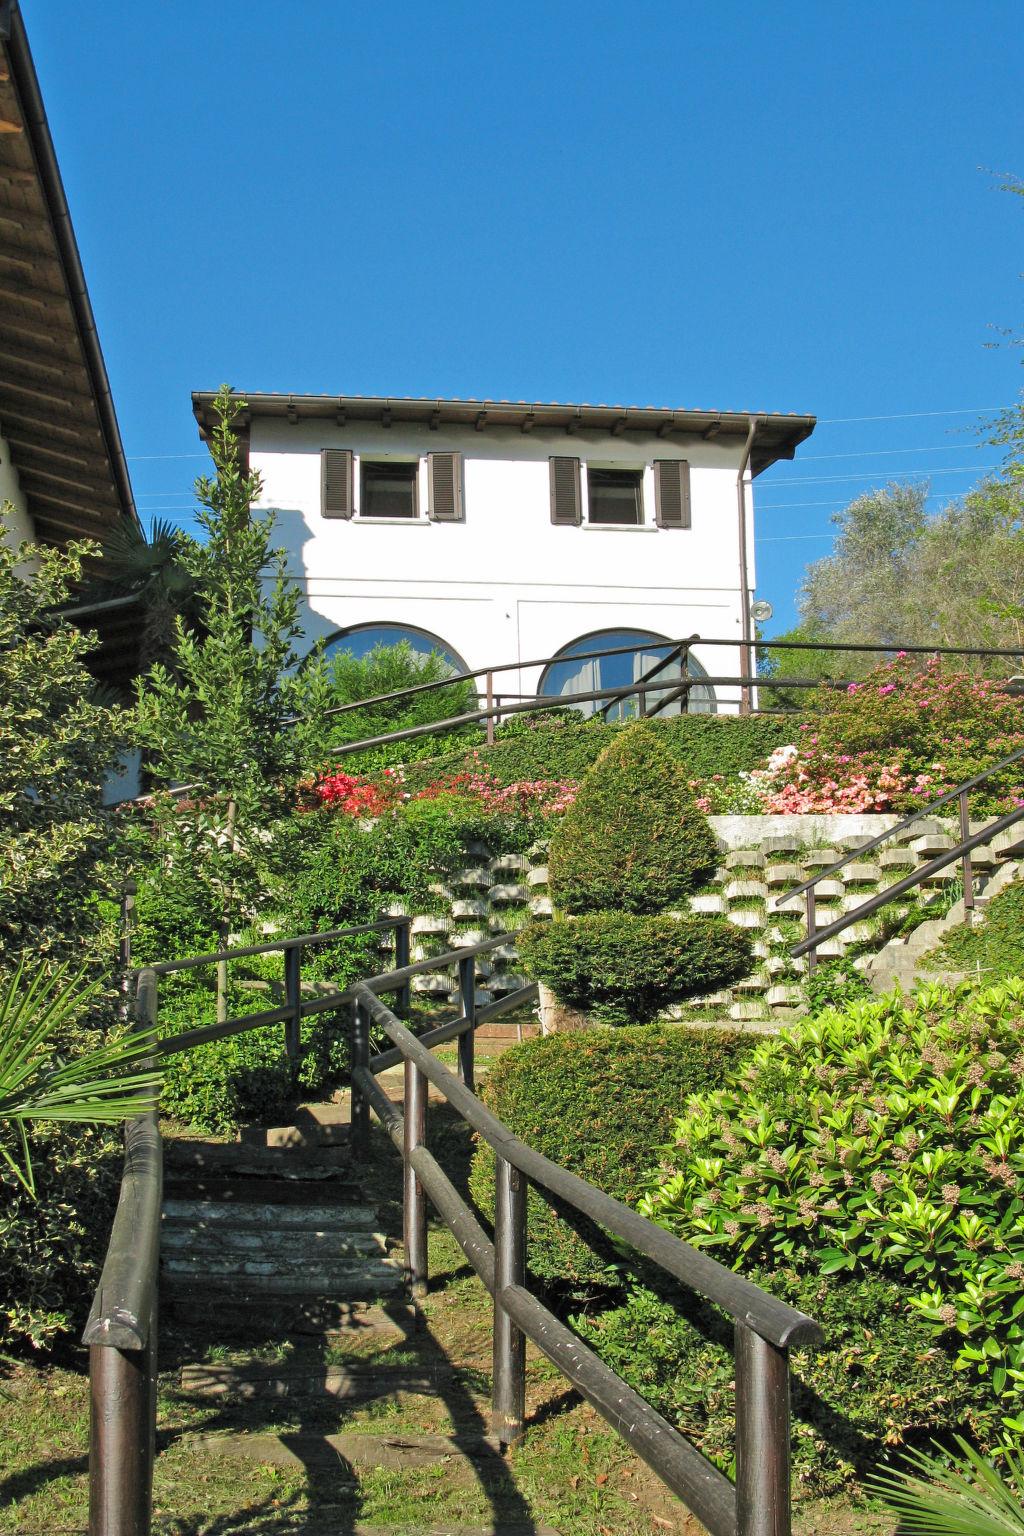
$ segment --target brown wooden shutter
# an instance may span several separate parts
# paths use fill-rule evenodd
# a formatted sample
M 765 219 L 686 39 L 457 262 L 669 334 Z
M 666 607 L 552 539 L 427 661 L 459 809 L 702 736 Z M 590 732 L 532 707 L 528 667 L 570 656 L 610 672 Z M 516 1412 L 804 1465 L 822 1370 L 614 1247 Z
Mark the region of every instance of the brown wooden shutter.
M 549 458 L 550 482 L 550 508 L 551 522 L 556 525 L 581 525 L 580 462 L 579 458 L 559 456 Z
M 680 460 L 654 461 L 656 522 L 658 527 L 687 529 L 691 528 L 690 482 L 688 462 Z
M 351 518 L 353 514 L 353 454 L 351 450 L 326 449 L 321 452 L 322 515 L 327 518 Z
M 462 455 L 458 452 L 438 452 L 428 454 L 428 479 L 429 493 L 428 516 L 430 520 L 458 522 L 464 520 L 462 490 Z

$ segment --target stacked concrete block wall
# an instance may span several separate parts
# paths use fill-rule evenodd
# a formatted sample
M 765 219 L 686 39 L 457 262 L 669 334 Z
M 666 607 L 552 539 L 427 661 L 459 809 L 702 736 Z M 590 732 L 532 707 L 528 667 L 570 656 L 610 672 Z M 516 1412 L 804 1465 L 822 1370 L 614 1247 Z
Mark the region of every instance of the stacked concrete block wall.
M 721 915 L 750 932 L 756 961 L 752 974 L 732 987 L 671 1010 L 668 1016 L 678 1019 L 729 1019 L 737 1023 L 783 1022 L 801 1009 L 806 960 L 793 961 L 787 951 L 805 935 L 805 899 L 790 894 L 794 889 L 897 823 L 894 816 L 830 816 L 813 817 L 710 817 L 720 847 L 721 863 L 708 887 L 688 900 L 690 912 Z M 476 943 L 497 932 L 510 931 L 552 912 L 546 863 L 547 845 L 541 840 L 524 853 L 494 856 L 479 843 L 467 848 L 465 867 L 436 885 L 437 911 L 415 915 L 411 929 L 414 960 Z M 852 911 L 959 840 L 956 823 L 930 818 L 918 822 L 816 886 L 816 923 L 819 928 Z M 821 960 L 851 955 L 857 968 L 870 969 L 873 955 L 891 950 L 894 929 L 942 919 L 952 907 L 961 873 L 958 862 L 872 917 L 854 924 L 819 948 Z M 512 941 L 478 960 L 478 1001 L 483 1003 L 526 985 Z M 412 984 L 417 992 L 444 997 L 457 991 L 457 974 L 454 966 L 447 973 L 417 977 Z M 1006 860 L 1005 851 L 981 848 L 973 854 L 975 872 L 982 882 Z

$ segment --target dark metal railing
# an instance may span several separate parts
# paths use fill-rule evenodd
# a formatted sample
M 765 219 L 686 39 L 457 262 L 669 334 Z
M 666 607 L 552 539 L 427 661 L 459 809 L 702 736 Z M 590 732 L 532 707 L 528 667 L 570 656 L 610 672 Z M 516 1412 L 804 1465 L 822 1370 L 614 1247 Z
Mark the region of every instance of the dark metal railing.
M 487 1109 L 473 1092 L 472 1059 L 461 1054 L 457 1077 L 430 1054 L 428 1037 L 416 1038 L 366 983 L 353 987 L 357 1008 L 393 1041 L 394 1050 L 353 1064 L 353 1135 L 365 1145 L 368 1116 L 355 1114 L 355 1093 L 373 1110 L 404 1159 L 403 1206 L 407 1269 L 414 1292 L 423 1292 L 428 1279 L 426 1205 L 428 1197 L 493 1297 L 492 1430 L 504 1448 L 522 1436 L 525 1420 L 525 1339 L 530 1339 L 704 1523 L 713 1536 L 787 1536 L 790 1530 L 789 1349 L 822 1343 L 818 1324 L 529 1147 Z M 527 1286 L 526 1195 L 530 1184 L 547 1200 L 569 1205 L 681 1283 L 731 1315 L 735 1328 L 737 1482 L 735 1486 L 662 1416 L 573 1334 Z M 426 1146 L 426 1110 L 428 1082 L 495 1152 L 495 1214 L 493 1242 Z M 385 1096 L 374 1073 L 398 1054 L 405 1064 L 404 1114 Z M 450 1027 L 471 1040 L 472 1023 L 463 1018 Z
M 90 1395 L 89 1536 L 147 1536 L 150 1529 L 157 1397 L 157 1297 L 162 1185 L 162 1146 L 156 1108 L 126 1123 L 124 1168 L 117 1209 L 102 1273 L 82 1339 L 89 1349 Z M 142 1028 L 155 1030 L 157 1019 L 157 982 L 152 970 L 139 973 L 135 1009 Z
M 426 1201 L 432 1202 L 494 1298 L 493 1424 L 503 1447 L 519 1439 L 525 1420 L 525 1338 L 531 1339 L 716 1536 L 790 1536 L 789 1349 L 821 1343 L 819 1325 L 527 1146 L 483 1106 L 474 1091 L 474 1033 L 481 1023 L 537 999 L 536 983 L 480 1007 L 476 990 L 476 957 L 510 942 L 505 932 L 475 945 L 400 966 L 326 995 L 289 998 L 288 1005 L 165 1038 L 156 1049 L 164 1057 L 236 1033 L 349 1007 L 352 1145 L 366 1148 L 371 1109 L 403 1156 L 403 1220 L 407 1274 L 414 1294 L 421 1294 L 427 1280 Z M 546 1199 L 565 1202 L 731 1316 L 735 1324 L 737 1480 L 735 1486 L 561 1322 L 527 1286 L 526 1191 L 531 1182 Z M 156 1404 L 156 1321 L 161 1175 L 160 1140 L 155 1111 L 128 1126 L 124 1180 L 103 1274 L 87 1327 L 93 1407 L 90 1496 L 90 1536 L 149 1536 Z M 433 1083 L 456 1112 L 495 1150 L 496 1209 L 493 1241 L 427 1148 L 427 1083 Z M 156 1026 L 158 975 L 282 948 L 287 958 L 311 943 L 391 927 L 408 935 L 407 918 L 393 918 L 352 930 L 335 930 L 174 961 L 136 972 L 138 1013 L 148 1028 Z M 380 999 L 381 992 L 406 998 L 412 976 L 457 966 L 459 1015 L 417 1038 Z M 406 1086 L 401 1110 L 384 1094 L 376 1075 L 402 1061 Z M 458 1077 L 435 1060 L 430 1047 L 455 1039 L 458 1043 Z M 393 1045 L 370 1057 L 370 1023 L 380 1026 Z
M 807 937 L 789 949 L 793 959 L 808 955 L 808 969 L 815 969 L 819 946 L 959 861 L 961 867 L 965 913 L 974 910 L 975 898 L 972 852 L 1024 819 L 1024 807 L 1017 808 L 972 833 L 970 829 L 969 794 L 998 773 L 1024 759 L 1024 748 L 1020 748 L 951 790 L 916 809 L 912 813 L 855 848 L 801 884 L 785 892 L 784 901 L 788 903 L 803 896 Z M 921 821 L 956 803 L 961 839 L 906 876 L 883 889 L 837 919 L 819 928 L 817 921 L 817 888 L 819 883 L 834 876 Z

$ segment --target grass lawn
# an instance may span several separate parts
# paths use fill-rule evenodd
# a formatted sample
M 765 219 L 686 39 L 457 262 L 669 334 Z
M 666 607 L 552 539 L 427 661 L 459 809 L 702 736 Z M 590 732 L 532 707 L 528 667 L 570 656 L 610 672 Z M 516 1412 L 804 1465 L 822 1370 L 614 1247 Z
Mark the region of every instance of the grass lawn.
M 977 926 L 963 925 L 952 932 L 943 943 L 927 957 L 927 962 L 939 964 L 944 968 L 979 975 L 983 983 L 994 983 L 1006 977 L 1024 975 L 1024 882 L 1011 885 L 994 897 L 987 909 L 983 921 Z

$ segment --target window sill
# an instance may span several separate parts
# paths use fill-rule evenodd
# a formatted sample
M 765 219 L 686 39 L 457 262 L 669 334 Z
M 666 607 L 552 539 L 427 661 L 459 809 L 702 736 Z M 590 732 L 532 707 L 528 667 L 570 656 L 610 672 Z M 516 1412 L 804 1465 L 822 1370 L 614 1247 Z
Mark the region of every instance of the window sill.
M 585 529 L 591 531 L 618 533 L 658 532 L 656 525 L 646 523 L 642 524 L 626 524 L 594 523 L 587 521 L 579 525 Z
M 385 517 L 363 516 L 357 514 L 350 520 L 355 524 L 380 526 L 429 527 L 431 520 L 424 517 Z

